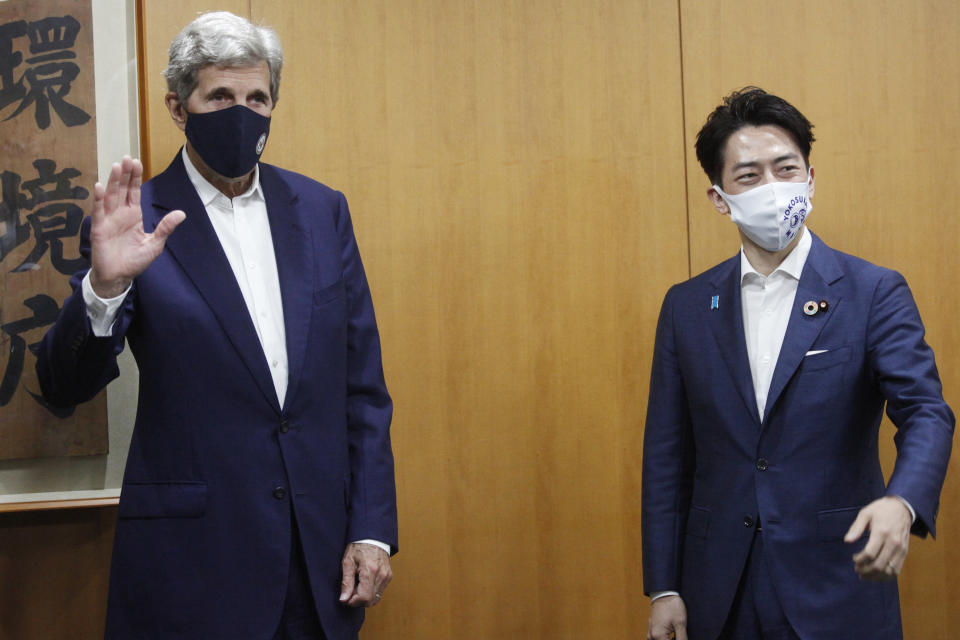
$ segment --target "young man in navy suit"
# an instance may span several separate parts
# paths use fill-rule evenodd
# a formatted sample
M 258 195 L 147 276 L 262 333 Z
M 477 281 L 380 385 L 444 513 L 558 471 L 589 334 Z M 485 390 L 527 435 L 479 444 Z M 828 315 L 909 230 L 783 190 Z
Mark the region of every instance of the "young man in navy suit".
M 140 371 L 138 409 L 118 510 L 107 617 L 107 638 L 356 639 L 365 608 L 378 603 L 391 577 L 389 557 L 397 548 L 395 489 L 389 430 L 392 406 L 383 378 L 379 339 L 369 290 L 343 195 L 306 177 L 259 162 L 278 95 L 283 55 L 275 32 L 223 11 L 201 15 L 177 36 L 170 47 L 166 106 L 187 141 L 167 170 L 141 187 L 142 166 L 128 157 L 114 166 L 106 186 L 96 184 L 94 210 L 82 229 L 81 250 L 92 266 L 73 277 L 74 291 L 38 353 L 38 372 L 45 397 L 58 405 L 87 401 L 118 374 L 116 356 L 128 341 Z
M 697 157 L 713 185 L 706 192 L 716 210 L 737 224 L 742 245 L 739 255 L 669 290 L 662 305 L 656 339 L 643 453 L 643 561 L 645 592 L 653 598 L 648 637 L 656 640 L 801 639 L 894 640 L 902 637 L 896 578 L 906 557 L 910 533 L 934 536 L 939 497 L 947 467 L 955 421 L 943 398 L 933 353 L 924 340 L 924 328 L 906 281 L 897 273 L 831 249 L 805 227 L 814 192 L 814 168 L 809 164 L 812 124 L 788 102 L 754 87 L 731 94 L 710 116 L 696 138 Z M 896 427 L 897 460 L 889 484 L 885 485 L 878 457 L 878 431 L 884 408 Z

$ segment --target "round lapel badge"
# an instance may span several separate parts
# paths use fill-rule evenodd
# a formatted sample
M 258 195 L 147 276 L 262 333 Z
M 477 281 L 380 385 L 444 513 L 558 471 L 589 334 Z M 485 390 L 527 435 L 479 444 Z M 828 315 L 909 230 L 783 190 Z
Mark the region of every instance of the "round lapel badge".
M 803 311 L 805 315 L 811 316 L 815 315 L 819 310 L 819 304 L 814 301 L 807 301 L 803 306 Z

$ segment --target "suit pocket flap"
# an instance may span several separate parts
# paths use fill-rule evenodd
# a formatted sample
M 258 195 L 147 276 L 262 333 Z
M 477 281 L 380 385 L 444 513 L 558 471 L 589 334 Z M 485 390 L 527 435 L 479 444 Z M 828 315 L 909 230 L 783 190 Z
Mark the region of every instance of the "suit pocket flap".
M 170 482 L 166 483 L 127 483 L 122 488 L 118 511 L 118 518 L 196 518 L 204 515 L 207 495 L 207 484 L 199 482 Z
M 821 541 L 829 541 L 834 542 L 841 541 L 855 519 L 860 509 L 859 507 L 848 507 L 850 508 L 834 509 L 817 513 L 818 536 Z

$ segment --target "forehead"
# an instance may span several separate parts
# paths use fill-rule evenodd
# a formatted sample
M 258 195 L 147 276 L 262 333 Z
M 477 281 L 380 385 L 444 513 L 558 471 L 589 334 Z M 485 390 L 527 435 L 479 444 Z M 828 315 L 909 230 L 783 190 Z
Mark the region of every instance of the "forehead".
M 259 89 L 269 93 L 270 80 L 269 67 L 265 61 L 254 66 L 242 67 L 224 67 L 213 65 L 209 65 L 200 69 L 197 73 L 197 88 L 201 90 L 222 87 L 237 89 L 252 90 Z
M 784 129 L 776 125 L 762 125 L 758 126 L 748 125 L 737 130 L 727 139 L 724 149 L 724 171 L 730 170 L 738 164 L 747 163 L 766 163 L 785 156 L 792 155 L 802 159 L 802 152 L 789 133 Z

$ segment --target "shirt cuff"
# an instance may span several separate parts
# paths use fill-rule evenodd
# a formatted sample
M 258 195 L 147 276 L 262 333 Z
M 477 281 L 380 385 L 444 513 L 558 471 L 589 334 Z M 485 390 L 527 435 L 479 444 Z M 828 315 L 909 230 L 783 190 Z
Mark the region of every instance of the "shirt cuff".
M 653 592 L 650 597 L 651 604 L 658 599 L 668 596 L 679 596 L 680 594 L 675 591 L 659 591 L 657 592 Z
M 361 539 L 363 540 L 354 541 L 353 544 L 367 544 L 375 546 L 381 549 L 389 555 L 391 550 L 390 546 L 382 542 L 376 540 L 370 539 Z
M 94 336 L 99 337 L 108 337 L 112 335 L 112 327 L 118 315 L 120 307 L 131 288 L 132 284 L 119 296 L 108 299 L 100 298 L 94 291 L 90 279 L 90 271 L 84 277 L 81 285 L 83 298 Z
M 915 509 L 912 506 L 907 500 L 902 497 L 898 495 L 893 495 L 891 496 L 901 501 L 906 507 L 909 511 L 911 516 L 911 524 L 915 523 L 917 518 Z

